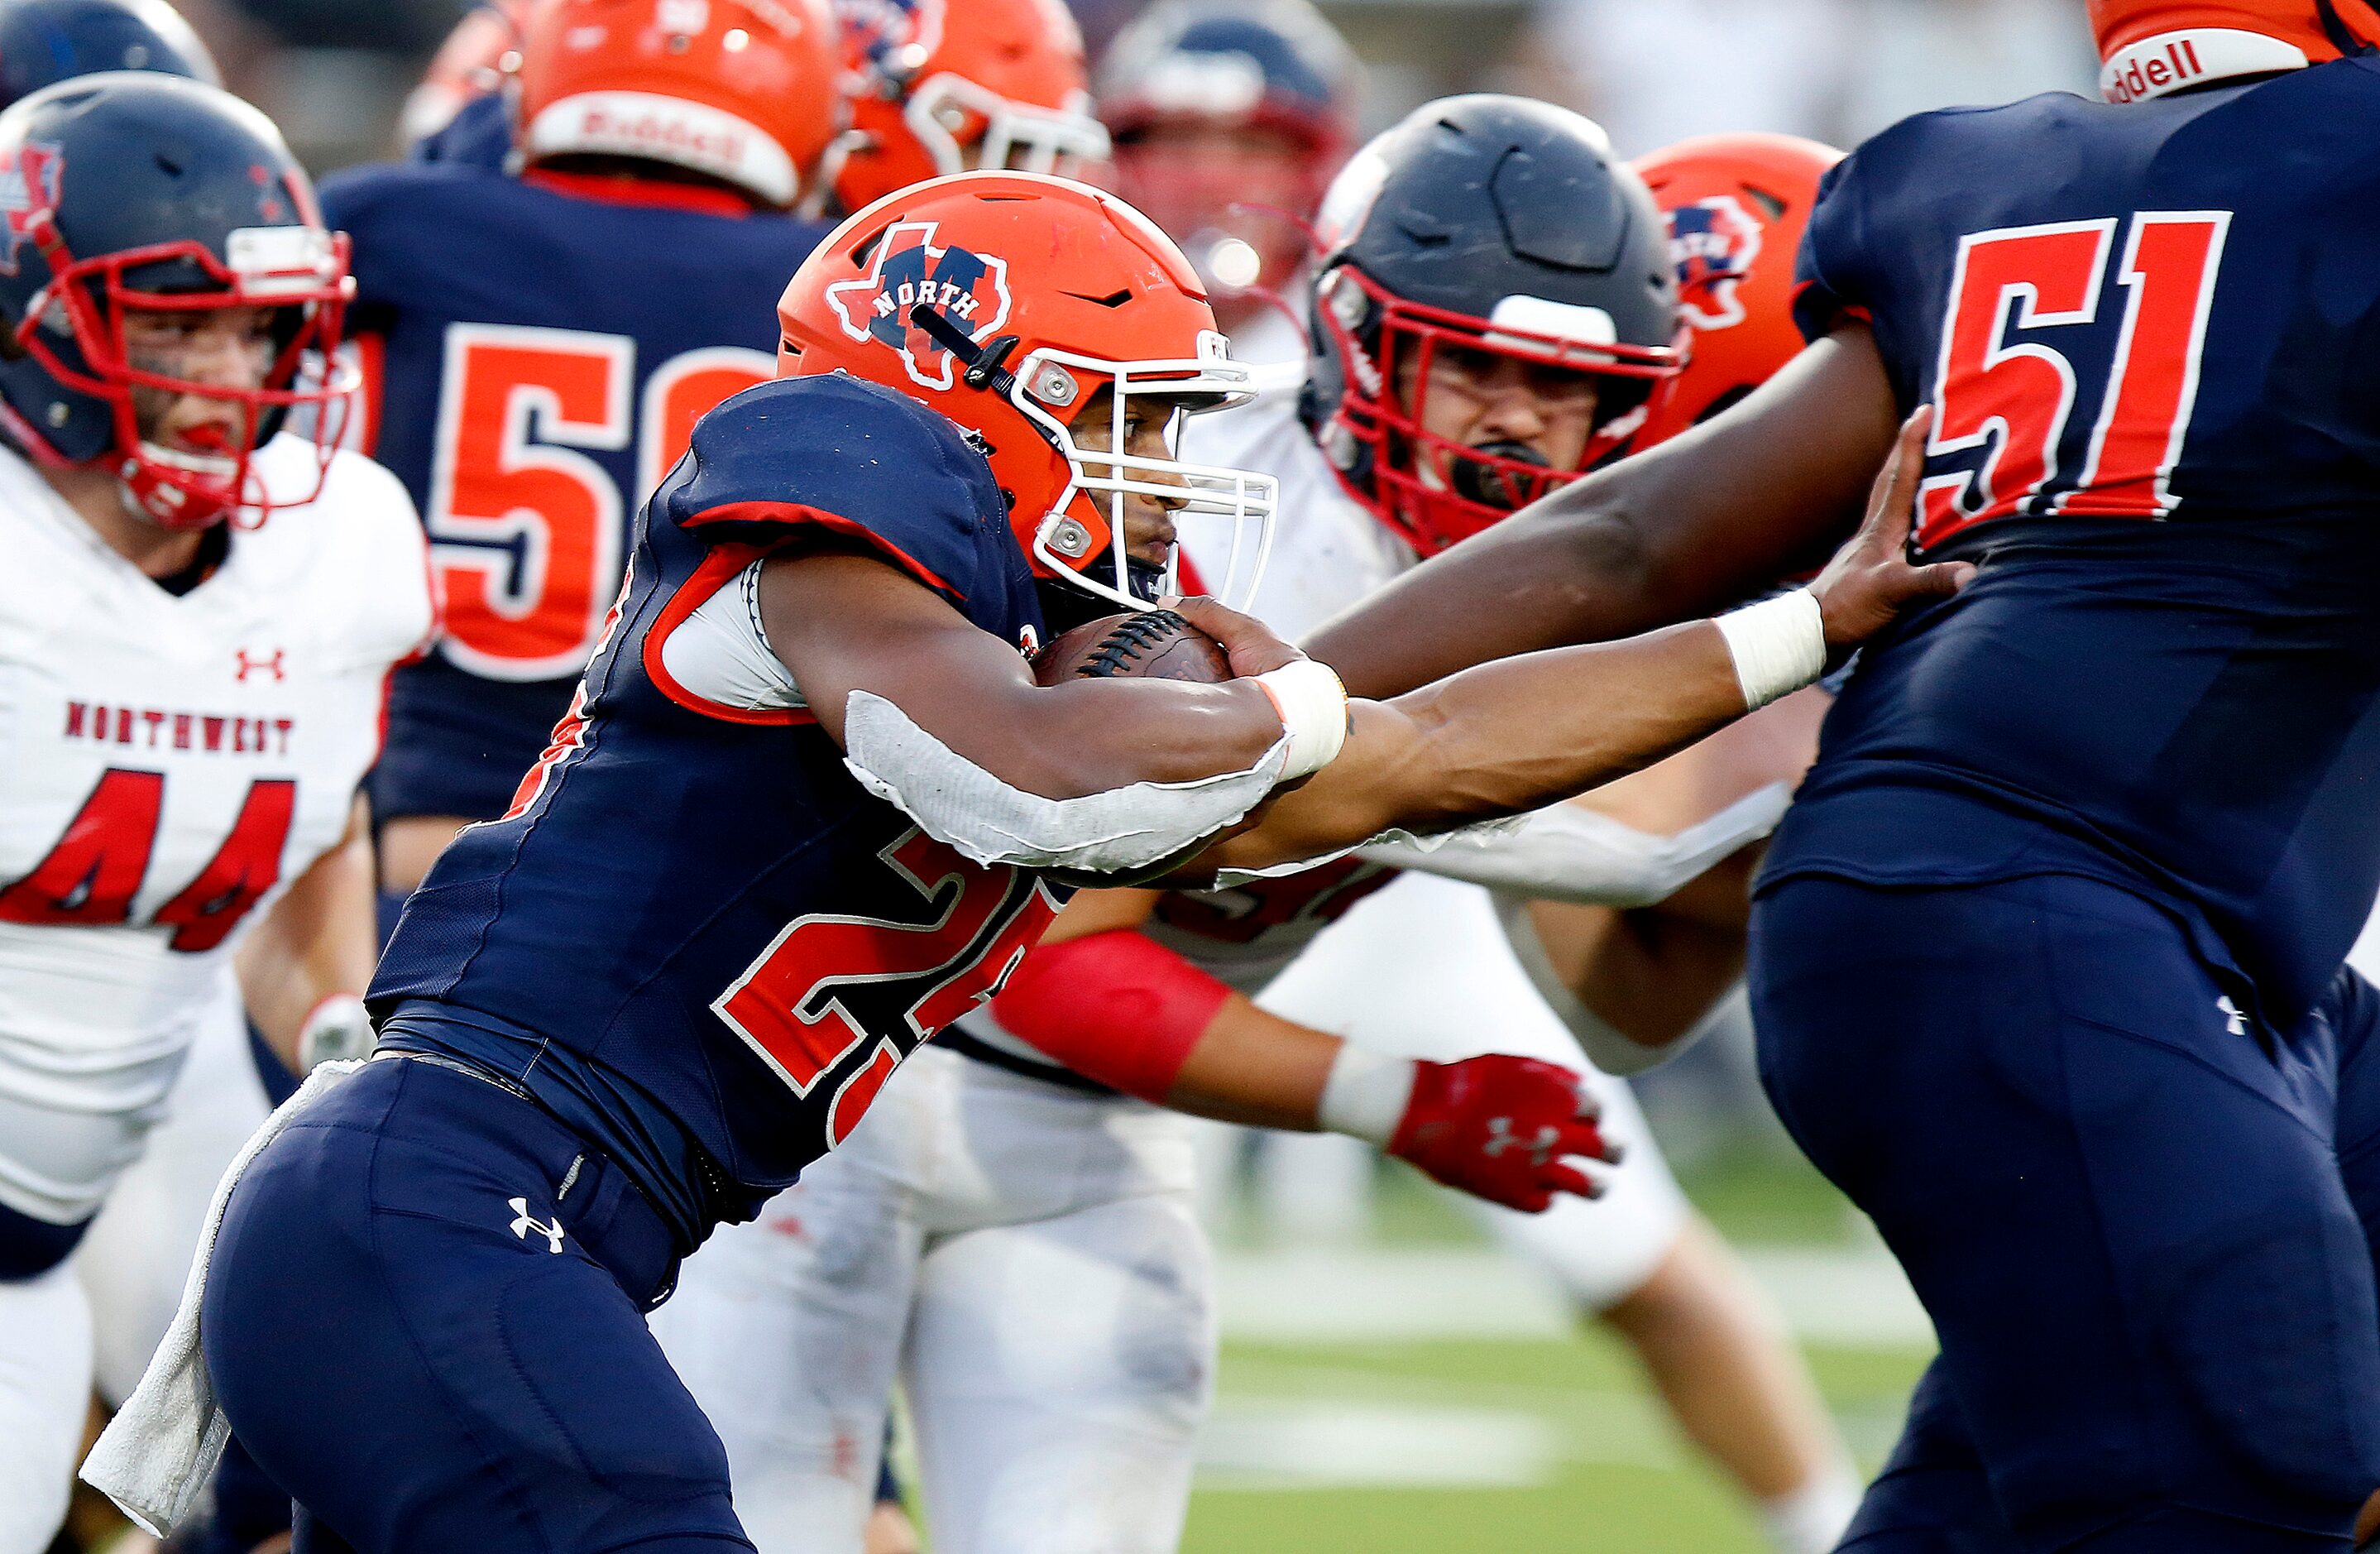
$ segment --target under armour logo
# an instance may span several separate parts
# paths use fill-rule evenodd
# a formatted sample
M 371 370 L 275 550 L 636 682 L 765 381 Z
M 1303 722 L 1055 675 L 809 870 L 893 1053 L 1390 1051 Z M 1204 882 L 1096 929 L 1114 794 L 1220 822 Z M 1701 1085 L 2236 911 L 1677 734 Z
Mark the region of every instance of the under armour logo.
M 2233 1035 L 2248 1035 L 2249 1031 L 2245 1017 L 2228 996 L 2218 996 L 2216 1006 L 2228 1017 L 2228 1032 Z
M 285 680 L 285 650 L 276 647 L 269 656 L 254 657 L 245 649 L 236 650 L 237 681 L 245 684 L 252 672 L 261 673 L 269 672 L 275 682 Z
M 1526 1149 L 1532 1166 L 1543 1166 L 1552 1159 L 1560 1135 L 1558 1128 L 1549 1124 L 1540 1125 L 1530 1138 L 1515 1135 L 1510 1117 L 1496 1117 L 1488 1121 L 1489 1141 L 1483 1147 L 1483 1153 L 1489 1158 L 1500 1157 L 1512 1148 Z
M 529 1214 L 526 1196 L 509 1199 L 509 1206 L 516 1213 L 516 1217 L 509 1227 L 518 1239 L 526 1242 L 532 1232 L 544 1235 L 548 1241 L 551 1254 L 559 1255 L 564 1251 L 565 1232 L 557 1219 L 551 1224 L 541 1222 Z

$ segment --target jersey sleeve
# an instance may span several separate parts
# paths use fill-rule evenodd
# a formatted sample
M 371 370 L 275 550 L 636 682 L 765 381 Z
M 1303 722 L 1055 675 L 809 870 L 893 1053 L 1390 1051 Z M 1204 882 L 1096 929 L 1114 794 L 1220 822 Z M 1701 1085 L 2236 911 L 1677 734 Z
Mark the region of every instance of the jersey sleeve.
M 654 496 L 650 522 L 671 524 L 710 547 L 726 543 L 769 547 L 825 536 L 874 552 L 969 614 L 1008 604 L 993 565 L 1001 543 L 1014 550 L 988 467 L 947 421 L 895 393 L 837 375 L 771 381 L 732 397 L 697 424 L 688 453 Z
M 1793 303 L 1794 319 L 1805 340 L 1815 342 L 1845 322 L 1868 322 L 1872 304 L 1866 283 L 1868 249 L 1860 153 L 1854 152 L 1826 174 L 1798 257 Z

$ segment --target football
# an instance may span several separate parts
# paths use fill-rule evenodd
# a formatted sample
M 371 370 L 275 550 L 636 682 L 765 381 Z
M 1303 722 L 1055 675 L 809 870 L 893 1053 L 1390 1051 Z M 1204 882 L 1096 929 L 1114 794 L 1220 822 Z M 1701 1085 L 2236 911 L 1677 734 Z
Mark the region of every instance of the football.
M 1168 679 L 1206 684 L 1220 683 L 1233 678 L 1224 648 L 1217 641 L 1172 611 L 1153 610 L 1134 613 L 1121 613 L 1087 623 L 1060 635 L 1045 647 L 1032 661 L 1037 682 L 1046 687 L 1072 678 L 1100 677 Z

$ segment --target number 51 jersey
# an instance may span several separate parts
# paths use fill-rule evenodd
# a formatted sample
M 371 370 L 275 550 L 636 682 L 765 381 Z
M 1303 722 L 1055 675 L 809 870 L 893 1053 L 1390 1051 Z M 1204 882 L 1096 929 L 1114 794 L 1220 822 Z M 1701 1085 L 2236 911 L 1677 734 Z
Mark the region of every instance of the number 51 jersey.
M 1930 557 L 1973 557 L 1980 575 L 1958 598 L 1904 619 L 1868 649 L 1827 725 L 1819 762 L 1772 845 L 1767 878 L 1825 872 L 1883 883 L 1953 884 L 2056 871 L 2090 875 L 2156 899 L 2192 930 L 2203 954 L 2275 1024 L 2289 1025 L 2326 987 L 2380 888 L 2380 60 L 2352 59 L 2115 107 L 2062 95 L 1918 116 L 1870 140 L 1828 176 L 1803 252 L 1799 315 L 1814 336 L 1847 318 L 1868 321 L 1902 407 L 1936 407 L 1915 540 Z
M 245 923 L 346 832 L 358 787 L 377 749 L 384 685 L 391 667 L 426 641 L 433 621 L 423 544 L 412 507 L 393 477 L 357 455 L 336 455 L 319 497 L 234 535 L 220 569 L 184 596 L 171 596 L 101 540 L 20 457 L 0 455 L 0 1102 L 124 1121 L 112 1165 L 125 1164 L 163 1100 L 198 1019 L 229 982 L 228 954 Z M 107 1171 L 78 1182 L 22 1180 L 21 1137 L 0 1139 L 0 1202 L 65 1223 L 95 1208 Z M 300 491 L 315 478 L 315 447 L 285 434 L 256 455 L 268 490 Z

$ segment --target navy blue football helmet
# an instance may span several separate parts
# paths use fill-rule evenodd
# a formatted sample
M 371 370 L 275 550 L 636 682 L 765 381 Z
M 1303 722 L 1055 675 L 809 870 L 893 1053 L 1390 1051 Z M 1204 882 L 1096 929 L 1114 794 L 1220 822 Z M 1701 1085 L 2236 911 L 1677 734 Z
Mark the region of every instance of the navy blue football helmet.
M 1478 93 L 1427 103 L 1355 153 L 1325 197 L 1317 229 L 1323 252 L 1311 322 L 1313 370 L 1301 399 L 1301 416 L 1352 494 L 1425 556 L 1444 549 L 1621 451 L 1644 423 L 1650 400 L 1684 365 L 1684 346 L 1665 221 L 1642 179 L 1613 153 L 1602 129 L 1575 113 L 1534 100 Z M 1574 469 L 1438 439 L 1424 428 L 1431 363 L 1440 349 L 1459 349 L 1591 375 L 1597 382 L 1594 430 Z M 1395 388 L 1410 361 L 1411 403 Z
M 1176 113 L 1281 127 L 1317 145 L 1343 147 L 1352 139 L 1360 79 L 1358 64 L 1344 39 L 1306 0 L 1162 0 L 1116 36 L 1101 61 L 1096 85 L 1101 117 L 1119 142 L 1146 130 L 1157 118 Z
M 276 434 L 292 407 L 310 408 L 324 468 L 354 383 L 353 371 L 331 369 L 353 285 L 345 237 L 325 230 L 310 184 L 268 117 L 220 89 L 156 72 L 117 71 L 77 78 L 44 89 L 0 113 L 0 320 L 15 346 L 0 363 L 0 427 L 30 457 L 56 466 L 112 463 L 136 509 L 166 528 L 202 528 L 233 516 L 252 524 L 273 507 L 311 501 L 314 490 L 266 499 L 251 470 L 251 454 Z M 171 376 L 135 362 L 128 346 L 127 312 L 193 312 L 230 307 L 271 309 L 274 351 L 261 387 L 218 386 Z M 236 403 L 246 435 L 203 450 L 168 447 L 142 437 L 136 389 Z
M 1307 227 L 1324 190 L 1354 141 L 1361 69 L 1346 42 L 1306 0 L 1163 0 L 1116 37 L 1101 62 L 1097 80 L 1099 111 L 1113 143 L 1118 192 L 1177 239 L 1215 289 L 1220 312 L 1237 291 L 1284 286 L 1309 253 Z M 1235 240 L 1255 251 L 1254 273 L 1241 254 L 1236 275 L 1218 250 Z
M 156 71 L 221 85 L 221 78 L 212 56 L 186 20 L 164 0 L 0 0 L 0 109 L 56 81 L 115 69 Z

